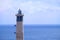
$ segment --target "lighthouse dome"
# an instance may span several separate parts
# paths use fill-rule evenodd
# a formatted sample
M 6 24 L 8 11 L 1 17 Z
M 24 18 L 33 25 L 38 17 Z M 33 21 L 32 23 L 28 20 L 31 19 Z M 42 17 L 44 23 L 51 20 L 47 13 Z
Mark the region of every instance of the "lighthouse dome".
M 21 14 L 21 10 L 19 8 L 18 13 Z

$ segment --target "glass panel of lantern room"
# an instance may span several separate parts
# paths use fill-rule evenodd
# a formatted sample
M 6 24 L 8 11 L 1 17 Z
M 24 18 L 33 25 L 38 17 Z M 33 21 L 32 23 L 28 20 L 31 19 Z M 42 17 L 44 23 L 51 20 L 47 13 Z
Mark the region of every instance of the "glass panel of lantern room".
M 17 16 L 17 21 L 23 21 L 23 16 Z
M 23 21 L 23 16 L 20 16 L 20 21 Z

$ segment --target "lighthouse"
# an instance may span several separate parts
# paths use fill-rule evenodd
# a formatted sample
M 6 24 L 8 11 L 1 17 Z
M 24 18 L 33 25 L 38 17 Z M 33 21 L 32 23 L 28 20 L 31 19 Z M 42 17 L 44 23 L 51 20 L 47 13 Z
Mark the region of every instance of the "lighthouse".
M 21 10 L 19 8 L 18 13 L 16 16 L 16 40 L 23 40 L 23 16 L 25 15 L 23 15 Z

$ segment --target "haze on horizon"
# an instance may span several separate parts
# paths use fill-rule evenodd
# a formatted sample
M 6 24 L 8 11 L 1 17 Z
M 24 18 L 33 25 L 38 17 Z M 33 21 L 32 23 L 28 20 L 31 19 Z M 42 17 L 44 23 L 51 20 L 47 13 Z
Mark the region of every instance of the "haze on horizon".
M 60 0 L 0 0 L 0 24 L 16 24 L 16 18 L 15 14 L 19 13 L 18 12 L 18 8 L 20 8 L 21 9 L 23 14 L 24 14 L 24 24 L 60 24 Z

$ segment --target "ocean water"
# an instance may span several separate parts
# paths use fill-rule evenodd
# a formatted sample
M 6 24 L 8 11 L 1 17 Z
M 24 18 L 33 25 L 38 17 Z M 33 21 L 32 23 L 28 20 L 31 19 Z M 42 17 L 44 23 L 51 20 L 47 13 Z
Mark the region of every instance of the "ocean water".
M 60 40 L 60 25 L 24 25 L 24 40 Z M 0 25 L 0 40 L 16 40 L 16 34 L 13 32 L 16 32 L 16 26 L 12 25 Z

